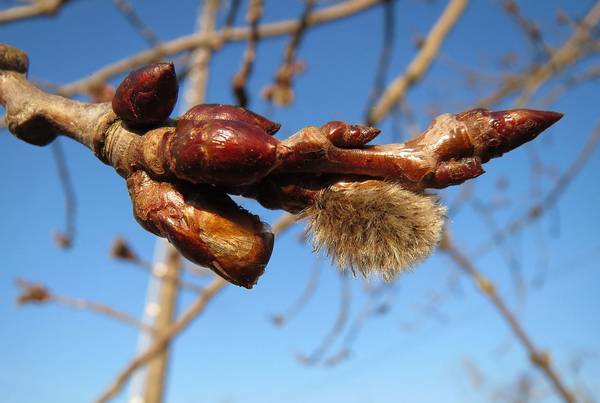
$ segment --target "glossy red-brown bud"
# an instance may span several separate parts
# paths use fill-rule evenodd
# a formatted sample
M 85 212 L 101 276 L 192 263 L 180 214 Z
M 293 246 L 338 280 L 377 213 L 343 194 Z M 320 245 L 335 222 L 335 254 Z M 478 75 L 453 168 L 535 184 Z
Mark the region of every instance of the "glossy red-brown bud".
M 194 183 L 207 183 L 220 186 L 235 186 L 253 183 L 268 174 L 273 168 L 276 162 L 276 148 L 278 141 L 257 126 L 251 125 L 242 121 L 217 119 L 205 120 L 199 122 L 185 119 L 178 121 L 175 133 L 170 136 L 167 147 L 169 155 L 169 169 L 178 178 Z
M 220 104 L 201 104 L 193 107 L 177 120 L 187 120 L 199 123 L 207 120 L 216 119 L 244 122 L 251 125 L 256 126 L 271 135 L 275 134 L 281 127 L 280 123 L 275 123 L 264 117 L 244 108 L 230 105 Z
M 456 185 L 477 177 L 481 175 L 485 172 L 482 167 L 480 159 L 477 157 L 468 157 L 457 160 L 452 160 L 441 162 L 435 172 L 431 186 L 438 188 L 444 188 L 451 185 Z
M 380 129 L 362 125 L 351 125 L 341 121 L 331 121 L 322 126 L 321 129 L 326 136 L 335 146 L 343 148 L 357 148 L 365 145 L 376 137 L 380 133 Z
M 467 131 L 475 148 L 475 154 L 481 157 L 481 162 L 486 163 L 489 159 L 498 157 L 534 139 L 543 131 L 562 118 L 563 114 L 555 112 L 524 109 L 519 109 L 493 112 L 485 109 L 475 109 L 456 114 L 456 119 L 465 123 L 467 127 Z
M 147 230 L 159 236 L 167 238 L 187 259 L 199 265 L 206 266 L 231 283 L 248 288 L 252 288 L 264 271 L 272 252 L 274 237 L 269 227 L 256 216 L 251 214 L 237 205 L 227 195 L 208 186 L 188 186 L 154 181 L 143 171 L 136 171 L 128 177 L 127 183 L 136 219 Z
M 132 72 L 124 79 L 117 89 L 112 101 L 112 107 L 117 116 L 128 124 L 134 126 L 146 126 L 161 123 L 169 117 L 176 103 L 178 91 L 178 85 L 174 65 L 170 63 L 155 63 Z

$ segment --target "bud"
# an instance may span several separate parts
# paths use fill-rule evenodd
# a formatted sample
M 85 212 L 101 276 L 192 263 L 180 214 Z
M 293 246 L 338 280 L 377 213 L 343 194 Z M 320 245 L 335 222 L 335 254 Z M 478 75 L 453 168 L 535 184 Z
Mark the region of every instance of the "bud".
M 112 108 L 120 119 L 133 126 L 141 126 L 157 124 L 166 120 L 171 113 L 176 103 L 178 91 L 178 85 L 173 63 L 155 63 L 132 72 L 124 79 L 117 89 L 112 101 Z
M 193 120 L 184 119 L 178 121 L 175 133 L 169 138 L 167 146 L 168 153 L 167 162 L 169 169 L 178 178 L 194 183 L 207 183 L 219 186 L 235 186 L 254 182 L 263 177 L 272 170 L 276 162 L 276 147 L 279 142 L 260 128 L 242 121 L 215 119 L 204 120 L 197 122 Z
M 321 130 L 335 146 L 343 148 L 357 148 L 365 145 L 376 137 L 380 133 L 380 129 L 362 125 L 352 125 L 339 121 L 331 121 L 322 126 Z
M 139 262 L 140 260 L 139 258 L 125 239 L 119 236 L 120 237 L 115 238 L 111 246 L 110 253 L 111 256 L 116 259 L 134 262 Z
M 480 157 L 482 163 L 486 162 L 518 147 L 536 138 L 539 134 L 562 118 L 563 114 L 557 112 L 522 109 L 499 111 L 494 112 L 484 109 L 475 109 L 455 115 L 456 119 L 466 125 L 466 130 L 475 149 L 475 155 Z
M 215 119 L 233 121 L 241 121 L 259 128 L 271 135 L 275 134 L 281 126 L 279 123 L 275 123 L 264 117 L 248 110 L 244 108 L 230 105 L 220 104 L 201 104 L 193 107 L 178 119 L 180 121 L 187 120 L 199 123 L 203 122 L 207 120 Z
M 23 289 L 23 291 L 17 298 L 16 302 L 20 305 L 30 303 L 43 303 L 48 301 L 51 299 L 51 295 L 48 289 L 44 285 L 31 283 L 17 278 L 16 282 L 17 286 Z
M 229 282 L 247 288 L 252 288 L 264 271 L 272 252 L 274 237 L 267 226 L 258 217 L 249 213 L 237 205 L 226 195 L 209 186 L 187 186 L 153 181 L 144 171 L 137 171 L 128 177 L 127 183 L 136 219 L 147 230 L 170 241 L 182 255 L 194 263 L 210 268 Z

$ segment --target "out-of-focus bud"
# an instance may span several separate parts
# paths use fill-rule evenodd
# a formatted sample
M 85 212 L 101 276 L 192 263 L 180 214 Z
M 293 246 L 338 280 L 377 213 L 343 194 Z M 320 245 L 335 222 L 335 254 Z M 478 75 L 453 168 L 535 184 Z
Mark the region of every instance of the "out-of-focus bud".
M 110 253 L 111 256 L 116 259 L 134 262 L 138 262 L 140 260 L 138 256 L 124 238 L 120 237 L 115 238 L 111 246 Z
M 115 113 L 125 122 L 134 126 L 143 126 L 157 124 L 167 119 L 171 113 L 176 103 L 178 91 L 178 85 L 173 63 L 155 63 L 132 72 L 127 76 L 119 86 L 112 101 L 112 107 Z
M 178 119 L 180 122 L 186 120 L 200 123 L 207 120 L 216 119 L 234 121 L 240 121 L 258 127 L 271 135 L 275 134 L 281 126 L 279 123 L 275 123 L 264 117 L 248 110 L 244 108 L 230 105 L 220 104 L 202 104 L 193 107 Z
M 380 129 L 362 125 L 352 125 L 339 121 L 331 121 L 322 126 L 321 129 L 327 137 L 335 146 L 343 148 L 357 148 L 365 145 L 376 137 L 380 133 Z
M 31 283 L 23 280 L 17 279 L 16 283 L 18 287 L 22 288 L 23 292 L 17 297 L 17 303 L 21 305 L 29 303 L 43 303 L 50 300 L 51 296 L 50 292 L 45 286 L 38 284 Z
M 159 236 L 165 237 L 187 258 L 197 264 L 209 267 L 223 278 L 232 283 L 247 288 L 252 288 L 264 271 L 272 252 L 274 237 L 267 225 L 260 221 L 258 217 L 249 213 L 234 203 L 227 195 L 207 186 L 175 186 L 169 183 L 153 181 L 144 171 L 137 171 L 128 177 L 127 183 L 137 221 L 147 230 Z
M 215 119 L 211 119 L 198 122 L 191 120 L 186 119 L 178 121 L 175 133 L 169 138 L 167 147 L 168 153 L 167 163 L 171 172 L 178 178 L 194 183 L 207 183 L 220 186 L 234 186 L 252 183 L 261 178 L 271 171 L 276 161 L 276 147 L 279 142 L 260 128 L 242 121 Z

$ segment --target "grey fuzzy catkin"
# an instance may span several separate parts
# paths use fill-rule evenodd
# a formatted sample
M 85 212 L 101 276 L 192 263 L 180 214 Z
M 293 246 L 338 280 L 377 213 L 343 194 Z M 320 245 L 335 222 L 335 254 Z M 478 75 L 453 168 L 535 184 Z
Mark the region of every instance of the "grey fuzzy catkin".
M 316 251 L 324 249 L 335 265 L 342 269 L 358 270 L 364 275 L 379 274 L 387 281 L 391 281 L 398 275 L 429 256 L 440 240 L 445 218 L 446 208 L 438 203 L 434 196 L 412 192 L 395 183 L 376 180 L 370 180 L 361 182 L 340 182 L 320 192 L 317 196 L 314 203 L 301 214 L 309 220 L 307 228 Z

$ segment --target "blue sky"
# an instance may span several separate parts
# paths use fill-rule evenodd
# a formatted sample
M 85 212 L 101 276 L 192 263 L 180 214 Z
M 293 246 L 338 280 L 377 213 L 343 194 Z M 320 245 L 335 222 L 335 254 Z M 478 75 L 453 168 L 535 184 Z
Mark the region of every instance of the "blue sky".
M 528 364 L 527 357 L 496 312 L 467 279 L 459 275 L 459 293 L 447 292 L 448 277 L 457 271 L 447 257 L 437 252 L 414 272 L 399 278 L 389 314 L 371 319 L 353 344 L 351 358 L 333 368 L 301 366 L 293 357 L 296 352 L 310 353 L 333 325 L 340 300 L 336 271 L 324 263 L 317 293 L 301 313 L 281 329 L 268 322 L 269 315 L 287 308 L 302 291 L 315 257 L 308 246 L 298 241 L 301 228 L 295 228 L 279 238 L 266 273 L 252 292 L 230 286 L 174 345 L 167 397 L 168 402 L 481 402 L 490 397 L 472 388 L 462 362 L 468 358 L 485 372 L 491 385 L 507 385 L 527 371 L 542 389 L 539 401 L 555 401 L 545 381 Z M 148 277 L 137 269 L 112 260 L 107 254 L 114 235 L 122 234 L 145 259 L 152 259 L 155 238 L 140 228 L 132 216 L 124 181 L 80 145 L 62 139 L 77 194 L 77 235 L 73 249 L 65 252 L 56 247 L 50 235 L 64 224 L 64 202 L 50 149 L 30 146 L 1 131 L 0 136 L 0 215 L 0 392 L 5 402 L 80 402 L 94 399 L 135 353 L 139 334 L 135 330 L 101 317 L 56 306 L 17 308 L 14 277 L 42 282 L 58 294 L 89 298 L 140 316 L 143 309 Z M 525 304 L 518 304 L 510 271 L 500 249 L 477 260 L 478 267 L 494 280 L 539 347 L 550 349 L 555 363 L 571 387 L 582 381 L 595 396 L 600 396 L 598 293 L 600 283 L 598 223 L 600 152 L 596 151 L 556 206 L 540 221 L 506 243 L 517 257 L 529 290 Z M 381 45 L 382 8 L 377 7 L 356 17 L 309 31 L 298 56 L 307 63 L 307 71 L 295 80 L 296 102 L 288 109 L 275 109 L 270 117 L 282 123 L 281 139 L 306 125 L 334 120 L 361 121 Z M 56 17 L 0 26 L 0 40 L 30 53 L 30 78 L 62 84 L 76 79 L 147 46 L 109 2 L 80 0 L 68 5 Z M 469 90 L 458 66 L 493 77 L 501 56 L 510 51 L 518 52 L 517 68 L 531 60 L 532 48 L 497 1 L 474 1 L 444 45 L 440 56 L 421 85 L 410 91 L 408 101 L 421 128 L 428 124 L 428 109 L 433 103 L 446 113 L 467 109 L 478 97 L 489 93 L 492 86 Z M 486 204 L 498 197 L 498 181 L 508 177 L 507 206 L 495 215 L 499 224 L 513 218 L 535 201 L 530 155 L 534 154 L 558 172 L 563 172 L 576 157 L 598 120 L 598 80 L 573 89 L 551 107 L 566 116 L 533 144 L 486 164 L 487 173 L 474 181 L 476 196 Z M 388 80 L 403 70 L 414 54 L 413 38 L 425 34 L 446 3 L 408 0 L 396 4 L 396 36 Z M 193 31 L 198 2 L 183 0 L 176 2 L 131 2 L 162 40 L 168 40 Z M 557 7 L 578 18 L 592 1 L 528 1 L 519 2 L 525 15 L 532 16 L 544 29 L 546 41 L 557 46 L 569 35 L 569 28 L 554 24 Z M 270 108 L 256 95 L 270 82 L 280 62 L 287 37 L 261 41 L 255 71 L 249 83 L 252 110 L 265 114 Z M 229 81 L 238 68 L 243 42 L 224 47 L 212 61 L 207 100 L 232 104 Z M 468 253 L 490 234 L 477 213 L 468 204 L 449 222 L 459 245 Z M 301 1 L 266 1 L 265 22 L 295 17 L 302 11 Z M 360 279 L 352 280 L 351 322 L 365 302 Z M 446 297 L 436 305 L 445 320 L 425 316 L 420 309 L 437 291 Z M 405 135 L 388 118 L 378 141 L 389 142 Z M 280 214 L 262 209 L 252 202 L 243 203 L 272 223 Z M 581 374 L 575 377 L 569 363 L 582 354 L 586 357 Z M 544 192 L 551 188 L 555 178 L 543 175 L 538 184 Z M 573 74 L 599 62 L 598 57 L 573 68 Z M 534 287 L 531 280 L 544 271 L 544 286 Z M 457 188 L 441 192 L 448 201 L 457 196 Z M 194 298 L 187 293 L 180 302 L 180 311 Z M 541 95 L 527 105 L 536 108 Z M 126 402 L 126 392 L 115 401 Z M 416 324 L 409 332 L 405 324 Z

